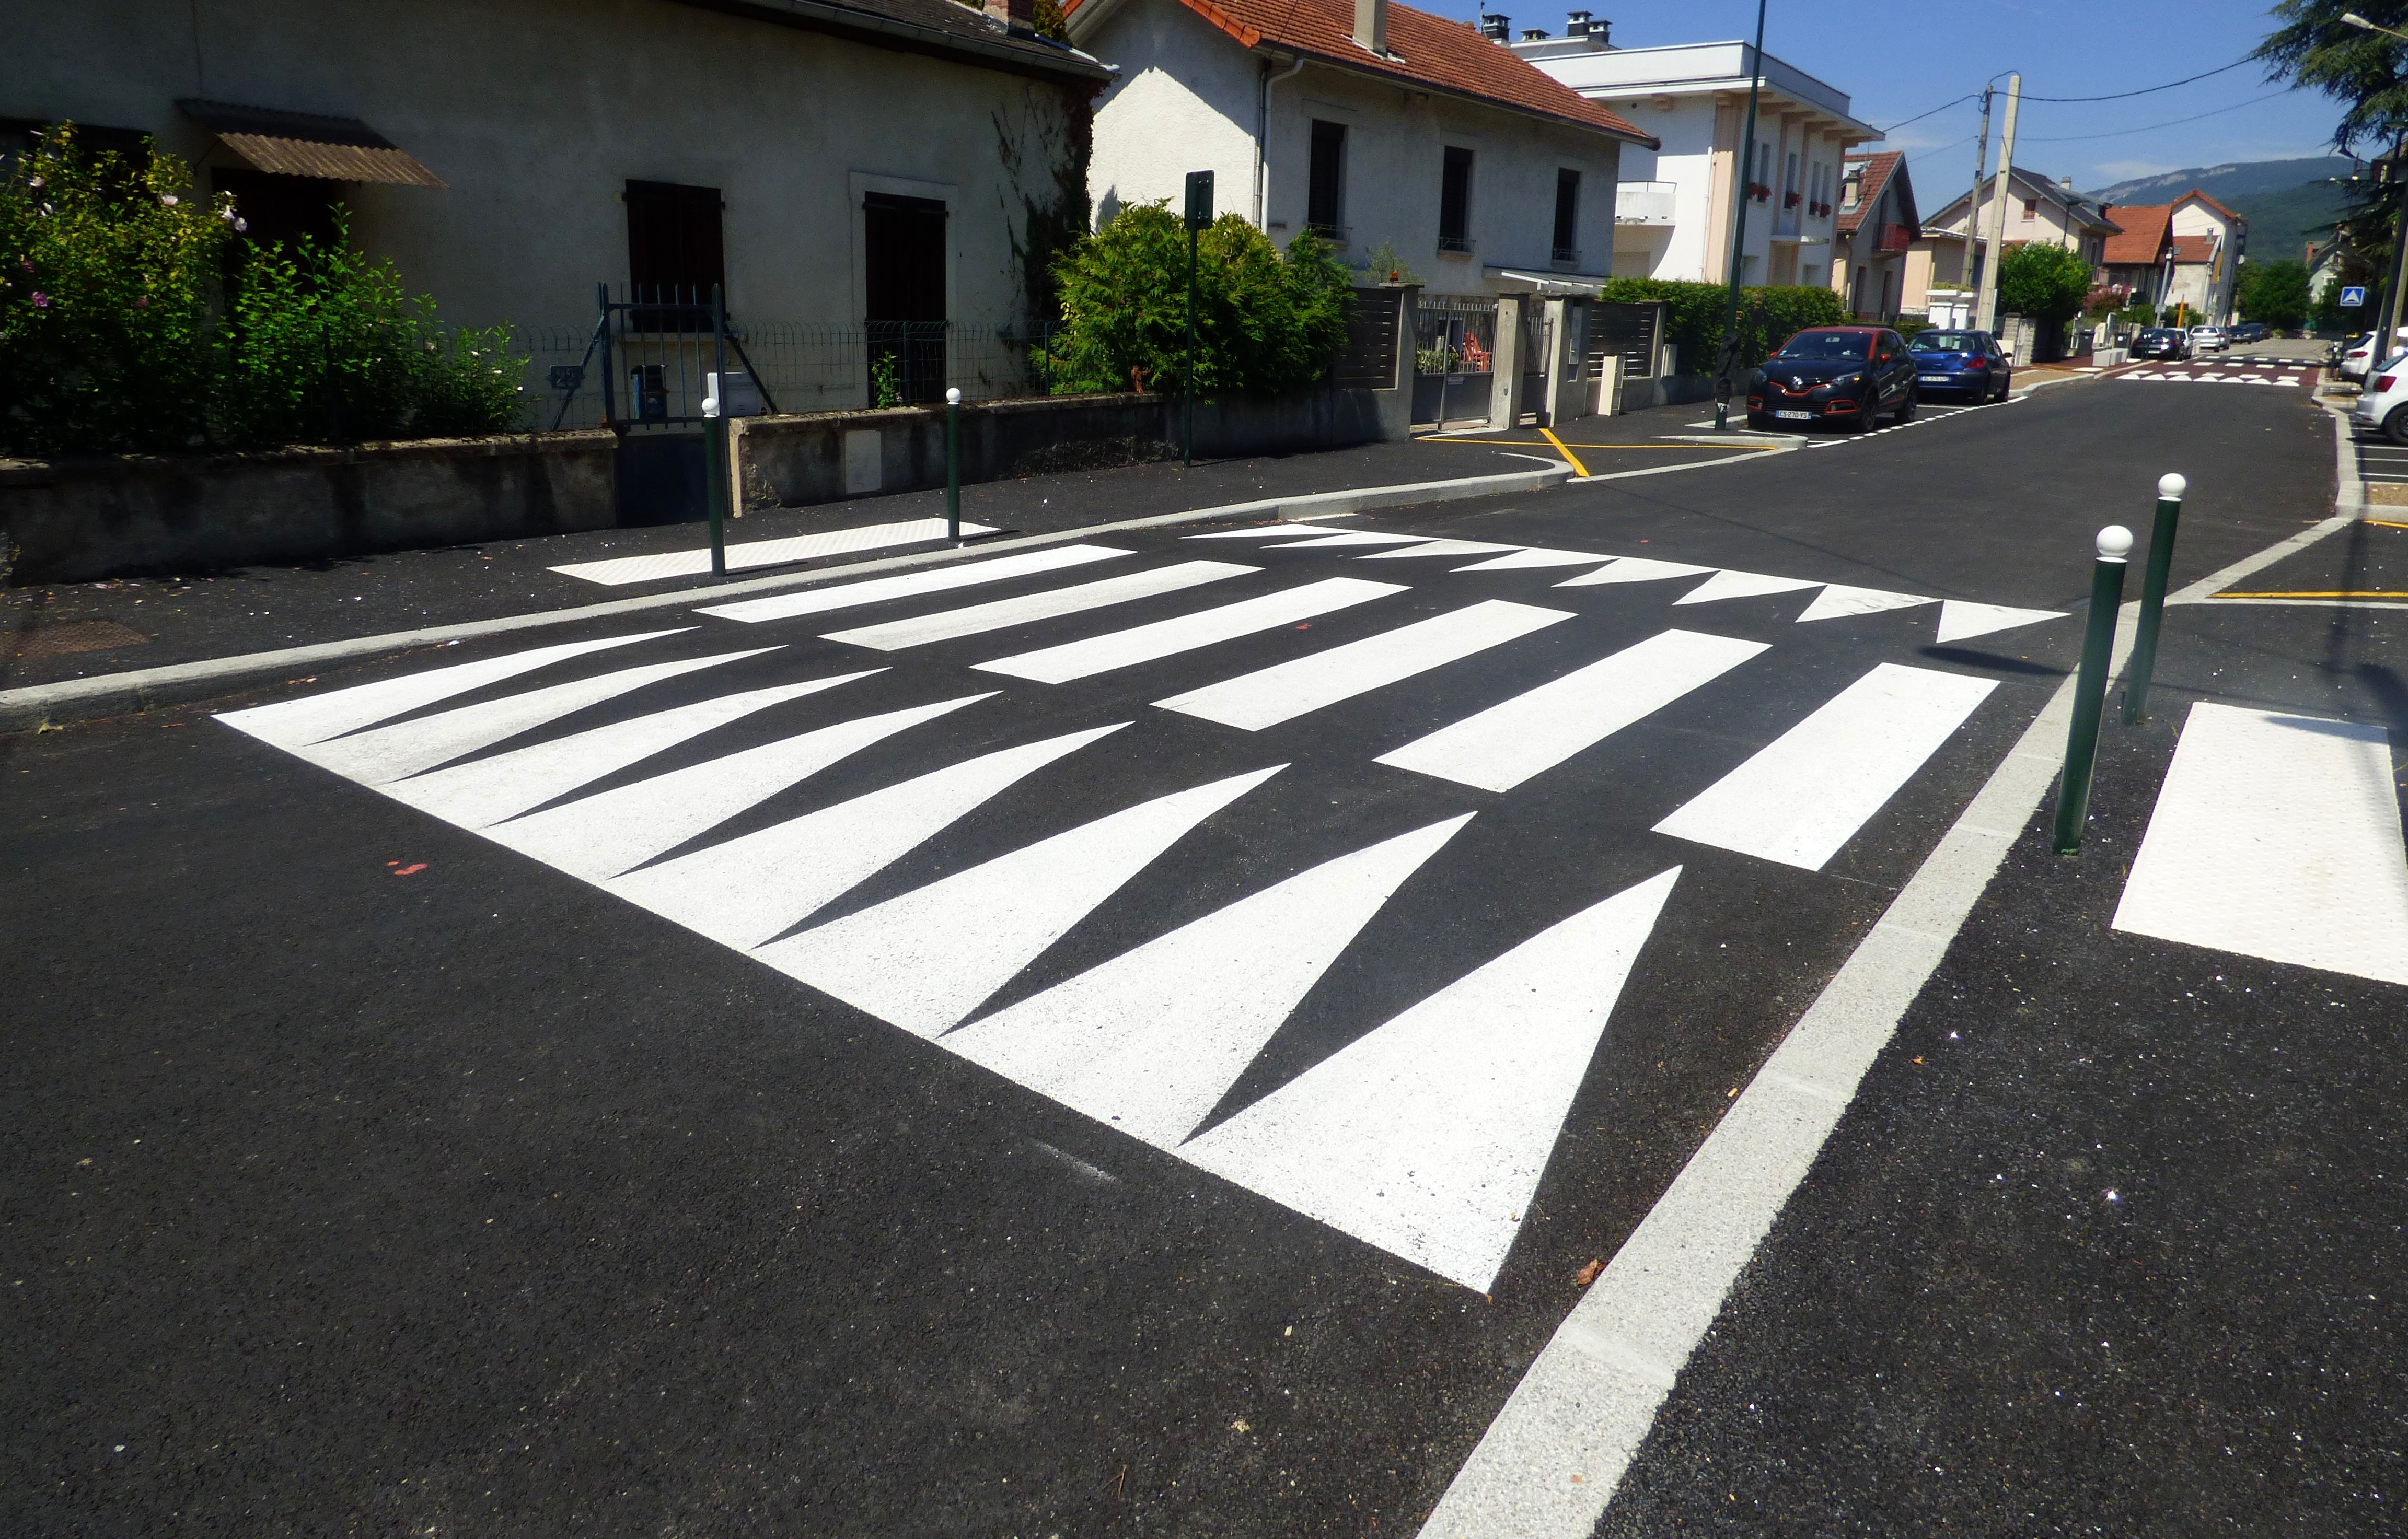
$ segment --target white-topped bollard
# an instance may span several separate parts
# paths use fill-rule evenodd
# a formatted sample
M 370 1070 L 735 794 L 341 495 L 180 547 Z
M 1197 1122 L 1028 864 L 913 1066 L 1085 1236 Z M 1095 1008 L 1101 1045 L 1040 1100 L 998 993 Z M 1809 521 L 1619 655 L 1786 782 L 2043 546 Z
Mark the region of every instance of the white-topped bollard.
M 959 420 L 962 392 L 958 387 L 949 387 L 947 391 L 948 537 L 957 548 L 961 545 L 960 514 Z
M 2090 605 L 2055 821 L 2053 848 L 2057 854 L 2078 854 L 2086 810 L 2113 644 L 2128 557 L 2135 536 L 2122 525 L 2110 525 L 2098 532 Z
M 2153 533 L 2145 568 L 2143 587 L 2123 714 L 2125 724 L 2134 726 L 2145 719 L 2147 695 L 2152 680 L 2166 593 L 2182 503 L 2188 483 L 2181 474 L 2170 473 L 2159 478 Z

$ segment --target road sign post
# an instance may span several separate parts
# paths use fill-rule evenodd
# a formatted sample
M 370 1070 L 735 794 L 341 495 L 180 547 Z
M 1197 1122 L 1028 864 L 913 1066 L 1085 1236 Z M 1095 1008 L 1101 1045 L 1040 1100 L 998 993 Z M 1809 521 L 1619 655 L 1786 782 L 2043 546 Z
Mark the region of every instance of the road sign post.
M 2144 719 L 2171 563 L 2186 479 L 2177 473 L 2160 477 L 2154 526 L 2146 567 L 2123 715 L 2126 725 L 2137 724 Z
M 2116 622 L 2133 535 L 2121 525 L 2110 525 L 2099 532 L 2087 623 L 2056 812 L 2053 848 L 2059 855 L 2078 854 L 2086 818 Z
M 1192 467 L 1194 438 L 1194 419 L 1198 241 L 1202 231 L 1212 223 L 1213 171 L 1188 172 L 1185 178 L 1185 223 L 1190 244 L 1186 313 L 1186 348 L 1184 381 L 1182 466 Z

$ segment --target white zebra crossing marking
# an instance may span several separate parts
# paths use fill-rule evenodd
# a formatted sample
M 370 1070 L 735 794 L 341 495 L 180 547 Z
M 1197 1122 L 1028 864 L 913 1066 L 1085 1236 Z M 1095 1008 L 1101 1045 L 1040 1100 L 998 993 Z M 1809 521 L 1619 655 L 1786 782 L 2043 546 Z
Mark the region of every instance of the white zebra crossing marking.
M 1466 813 L 1323 863 L 1214 912 L 1014 1005 L 940 1036 L 939 1044 L 1064 1104 L 1159 1147 L 1171 1148 L 1191 1134 L 1327 969 L 1399 887 L 1470 819 Z
M 726 545 L 724 551 L 726 569 L 732 571 L 798 563 L 825 556 L 858 553 L 909 544 L 937 541 L 951 537 L 946 520 L 931 518 Z M 708 573 L 711 567 L 708 547 L 553 566 L 550 571 L 603 585 L 624 585 Z M 966 522 L 959 527 L 964 536 L 995 534 L 993 526 Z
M 1943 601 L 1935 644 L 1943 645 L 2008 629 L 2064 617 L 2064 612 L 2046 611 L 1952 600 Z
M 1284 544 L 1277 548 L 1285 550 L 1366 546 L 1391 546 L 1423 542 L 1427 536 L 1390 534 L 1364 531 L 1350 531 Z
M 588 881 L 602 881 L 669 851 L 851 755 L 898 733 L 995 696 L 991 692 L 968 695 L 839 722 L 638 781 L 481 830 L 484 836 Z
M 1487 1291 L 1509 1253 L 1625 982 L 1681 873 L 1677 866 L 1553 926 L 1411 1008 L 1176 1150 L 1182 1158 L 1478 1291 Z
M 1511 551 L 1521 548 L 1512 545 L 1461 539 L 1428 539 L 1417 545 L 1378 552 L 1356 559 L 1365 560 L 1385 560 L 1479 554 Z
M 1604 554 L 1564 549 L 1529 548 L 1452 569 L 1456 572 L 1520 570 L 1603 564 L 1617 559 Z
M 624 873 L 605 884 L 609 890 L 654 913 L 731 947 L 748 949 L 766 944 L 1031 774 L 1123 728 L 1125 721 L 984 754 L 681 857 Z
M 714 697 L 416 776 L 385 787 L 388 796 L 460 826 L 476 829 L 522 814 L 685 741 L 759 710 L 829 689 L 882 670 L 871 670 Z
M 1996 688 L 1996 681 L 1884 663 L 1658 824 L 1658 833 L 1809 870 L 1819 870 L 1906 782 Z
M 366 785 L 379 785 L 411 776 L 651 684 L 779 649 L 771 647 L 663 663 L 624 669 L 288 749 L 316 764 Z
M 1049 683 L 1060 683 L 1135 665 L 1311 619 L 1409 590 L 1402 585 L 1336 577 L 1216 607 L 975 664 L 979 670 Z
M 1770 595 L 1824 586 L 1811 579 L 1796 579 L 1769 575 L 1726 569 L 1673 602 L 1678 606 L 1693 605 L 1736 598 Z
M 291 748 L 322 741 L 576 656 L 680 634 L 681 628 L 551 646 L 328 691 L 321 694 L 220 714 L 215 720 L 273 746 Z
M 2388 735 L 2377 726 L 2198 703 L 2191 709 L 2114 919 L 2115 929 L 2171 941 L 2392 983 L 2408 984 L 2408 871 Z
M 1492 599 L 1326 650 L 1298 658 L 1155 702 L 1157 706 L 1244 730 L 1257 731 L 1412 677 L 1574 618 L 1571 613 Z
M 805 591 L 698 608 L 699 613 L 752 624 L 947 591 L 974 585 L 1032 576 L 1125 556 L 1128 550 L 1072 543 L 1004 557 L 834 585 Z
M 781 971 L 907 1031 L 930 1037 L 954 1025 L 1193 828 L 1286 766 L 1275 765 L 1158 798 L 1096 819 L 860 911 L 757 949 L 751 954 Z
M 1193 561 L 1150 570 L 927 615 L 827 634 L 825 639 L 890 651 L 954 639 L 1169 593 L 1203 584 L 1257 573 L 1259 567 L 1211 561 Z
M 1799 623 L 1828 619 L 1858 616 L 1940 602 L 1934 597 L 1881 591 L 1830 583 L 1798 619 Z
M 1768 649 L 1767 644 L 1671 629 L 1380 756 L 1378 762 L 1501 793 L 1555 766 Z
M 1715 573 L 1715 568 L 1645 558 L 1624 557 L 1597 571 L 1582 575 L 1553 585 L 1558 588 L 1570 588 L 1654 581 L 1689 576 L 1706 576 Z
M 1228 531 L 1221 531 L 1182 536 L 1186 540 L 1226 539 L 1291 539 L 1312 535 L 1327 535 L 1353 533 L 1346 529 L 1303 523 L 1289 523 Z

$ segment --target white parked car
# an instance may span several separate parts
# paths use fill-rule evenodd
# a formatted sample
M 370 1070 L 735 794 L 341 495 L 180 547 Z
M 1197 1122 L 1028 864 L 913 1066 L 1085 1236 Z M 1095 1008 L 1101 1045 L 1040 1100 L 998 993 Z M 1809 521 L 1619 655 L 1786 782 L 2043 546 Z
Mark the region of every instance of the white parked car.
M 2344 378 L 2364 380 L 2368 374 L 2375 342 L 2374 334 L 2369 333 L 2353 337 L 2344 349 L 2338 367 L 2339 373 Z
M 2353 425 L 2370 431 L 2381 432 L 2397 444 L 2408 445 L 2408 350 L 2399 351 L 2372 372 L 2362 392 L 2352 407 Z
M 2194 355 L 2224 349 L 2227 344 L 2225 334 L 2220 328 L 2213 325 L 2201 325 L 2190 329 L 2190 339 Z

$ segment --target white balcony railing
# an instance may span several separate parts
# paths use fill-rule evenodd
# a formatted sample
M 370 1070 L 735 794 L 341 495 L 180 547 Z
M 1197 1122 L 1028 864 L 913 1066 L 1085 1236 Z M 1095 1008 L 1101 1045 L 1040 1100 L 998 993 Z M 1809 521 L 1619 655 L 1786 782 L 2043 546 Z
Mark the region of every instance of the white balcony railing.
M 1676 184 L 1663 181 L 1622 181 L 1616 186 L 1615 219 L 1617 225 L 1669 226 L 1673 225 Z

